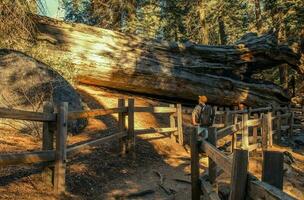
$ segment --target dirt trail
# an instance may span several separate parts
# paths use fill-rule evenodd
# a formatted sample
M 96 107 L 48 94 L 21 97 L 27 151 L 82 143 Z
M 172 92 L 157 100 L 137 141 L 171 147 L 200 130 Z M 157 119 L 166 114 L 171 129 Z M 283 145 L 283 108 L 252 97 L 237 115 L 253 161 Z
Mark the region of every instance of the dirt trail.
M 61 199 L 158 199 L 176 199 L 181 200 L 190 199 L 191 193 L 190 184 L 174 180 L 177 179 L 190 181 L 190 159 L 187 144 L 184 148 L 167 135 L 159 134 L 145 134 L 137 137 L 136 144 L 136 159 L 129 156 L 123 157 L 118 156 L 118 142 L 114 142 L 92 148 L 85 149 L 70 159 L 67 166 L 67 194 Z M 0 199 L 57 199 L 52 194 L 51 187 L 43 182 L 39 169 L 28 166 L 18 167 L 14 166 L 0 169 Z M 137 96 L 119 93 L 89 86 L 79 85 L 78 89 L 81 94 L 88 109 L 117 107 L 117 98 L 135 98 L 135 106 L 162 105 L 167 106 L 168 104 Z M 109 115 L 88 120 L 89 124 L 82 134 L 74 136 L 69 136 L 68 141 L 71 144 L 93 138 L 97 135 L 108 134 L 117 130 L 117 115 Z M 303 181 L 304 175 L 304 156 L 293 153 L 297 163 L 286 166 L 287 170 L 283 186 L 285 191 L 300 199 L 304 199 L 303 193 L 304 189 Z M 42 145 L 36 137 L 10 133 L 3 133 L 0 138 L 0 152 L 6 152 L 38 149 Z M 135 129 L 155 127 L 169 127 L 169 116 L 163 114 L 135 113 Z M 259 176 L 261 172 L 261 154 L 255 153 L 250 161 L 250 171 Z M 188 143 L 188 134 L 191 130 L 189 114 L 184 114 L 183 121 L 186 144 Z M 127 198 L 126 195 L 149 190 L 150 194 L 144 196 Z M 207 167 L 207 158 L 201 158 L 201 172 Z M 230 138 L 226 138 L 219 142 L 219 146 L 225 144 Z M 223 176 L 221 182 L 228 183 L 230 178 Z M 163 178 L 163 187 L 159 187 L 160 181 L 159 173 Z

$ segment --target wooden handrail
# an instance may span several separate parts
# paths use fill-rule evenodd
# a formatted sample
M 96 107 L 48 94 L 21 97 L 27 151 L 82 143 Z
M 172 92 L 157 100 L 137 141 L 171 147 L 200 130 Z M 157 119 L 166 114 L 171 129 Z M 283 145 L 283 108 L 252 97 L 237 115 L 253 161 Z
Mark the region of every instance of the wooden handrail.
M 224 172 L 230 175 L 232 170 L 232 159 L 224 154 L 224 153 L 219 150 L 214 146 L 208 142 L 204 140 L 202 142 L 201 148 L 219 167 L 224 170 Z
M 86 111 L 77 111 L 69 112 L 68 114 L 68 118 L 69 120 L 73 120 L 83 118 L 88 118 L 93 117 L 106 115 L 116 113 L 127 112 L 127 108 L 111 108 L 107 109 L 97 109 Z
M 177 127 L 173 127 L 175 128 L 167 127 L 169 128 L 153 128 L 143 129 L 139 129 L 135 130 L 135 134 L 137 135 L 142 134 L 159 133 L 175 132 L 177 131 Z
M 291 196 L 275 187 L 270 185 L 270 184 L 260 181 L 253 175 L 249 173 L 248 176 L 248 183 L 247 196 L 249 196 L 251 200 L 252 199 L 262 199 L 281 200 L 295 200 L 295 198 L 291 197 Z
M 0 155 L 0 166 L 14 165 L 22 163 L 25 164 L 31 164 L 49 161 L 54 161 L 55 157 L 55 153 L 54 150 L 49 150 L 51 151 L 38 151 L 30 152 L 14 153 L 4 154 Z
M 25 111 L 21 110 L 4 108 L 0 108 L 0 117 L 3 118 L 20 120 L 24 120 L 35 121 L 44 122 L 55 121 L 56 119 L 56 114 L 48 113 L 35 112 L 29 111 Z
M 247 121 L 247 126 L 250 127 L 260 126 L 262 121 L 261 119 L 252 119 Z
M 84 148 L 93 146 L 101 144 L 115 139 L 119 139 L 124 137 L 128 135 L 127 134 L 125 131 L 121 131 L 123 132 L 116 133 L 105 137 L 94 139 L 88 141 L 82 142 L 77 143 L 72 145 L 67 148 L 67 156 L 69 156 L 73 154 L 78 152 Z
M 178 110 L 176 108 L 172 107 L 162 107 L 156 106 L 154 107 L 135 107 L 134 111 L 137 112 L 141 112 L 156 113 L 174 113 Z
M 230 115 L 231 114 L 242 114 L 252 112 L 250 113 L 256 112 L 269 111 L 273 109 L 272 107 L 268 106 L 269 107 L 265 107 L 252 109 L 248 110 L 250 109 L 238 110 L 228 111 Z
M 280 190 L 264 182 L 260 181 L 253 175 L 249 173 L 248 174 L 248 182 L 247 184 L 249 188 L 248 195 L 253 199 L 269 199 L 288 200 L 294 200 L 294 198 Z M 217 166 L 224 170 L 226 174 L 231 175 L 232 169 L 232 161 L 231 157 L 226 156 L 225 154 L 212 145 L 206 141 L 203 141 L 201 147 L 212 160 L 217 163 Z
M 293 112 L 302 112 L 303 114 L 304 110 L 303 108 L 291 108 L 290 110 Z
M 127 112 L 128 107 L 123 107 L 125 108 L 117 108 L 101 109 L 97 109 L 86 111 L 79 111 L 69 112 L 68 117 L 69 120 L 73 120 L 82 118 L 86 118 L 99 116 L 106 115 L 110 114 L 117 113 Z M 135 107 L 135 112 L 140 112 L 159 113 L 172 113 L 176 112 L 176 108 L 168 107 Z
M 225 111 L 215 111 L 215 114 L 218 115 L 223 115 L 227 112 Z
M 281 114 L 280 116 L 281 118 L 285 118 L 286 116 L 286 118 L 291 117 L 291 113 L 284 113 L 286 114 Z
M 213 124 L 212 127 L 217 128 L 224 128 L 225 126 L 226 125 L 222 123 L 220 124 Z
M 242 128 L 241 125 L 241 123 L 236 123 L 238 124 L 231 125 L 217 131 L 217 138 L 218 140 L 223 138 L 234 133 L 238 131 Z

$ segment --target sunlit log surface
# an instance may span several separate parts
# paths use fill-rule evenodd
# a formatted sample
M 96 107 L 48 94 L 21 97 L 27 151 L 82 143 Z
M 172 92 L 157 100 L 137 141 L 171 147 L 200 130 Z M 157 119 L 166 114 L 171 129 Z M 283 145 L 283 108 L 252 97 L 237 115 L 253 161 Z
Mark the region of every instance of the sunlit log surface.
M 48 42 L 56 47 L 47 50 L 55 55 L 65 55 L 77 69 L 77 80 L 82 83 L 159 96 L 189 100 L 196 100 L 198 94 L 205 94 L 209 97 L 209 101 L 214 104 L 225 105 L 233 105 L 241 102 L 251 106 L 267 105 L 271 103 L 286 103 L 289 99 L 288 95 L 283 92 L 281 88 L 271 83 L 252 80 L 249 76 L 258 71 L 286 63 L 301 73 L 304 72 L 299 61 L 299 56 L 286 47 L 278 45 L 274 34 L 268 34 L 260 37 L 250 34 L 239 41 L 236 45 L 228 46 L 214 46 L 198 45 L 190 43 L 181 44 L 145 39 L 117 32 L 80 24 L 72 24 L 36 16 L 37 27 L 40 32 L 38 36 L 38 42 Z

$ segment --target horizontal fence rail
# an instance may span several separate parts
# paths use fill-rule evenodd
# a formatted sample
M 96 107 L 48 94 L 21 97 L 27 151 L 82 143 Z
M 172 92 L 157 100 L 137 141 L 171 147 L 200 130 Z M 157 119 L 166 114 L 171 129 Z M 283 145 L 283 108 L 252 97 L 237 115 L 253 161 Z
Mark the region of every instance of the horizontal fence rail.
M 178 110 L 176 108 L 168 107 L 135 107 L 134 110 L 136 112 L 141 112 L 156 113 L 174 113 Z
M 4 108 L 0 108 L 0 118 L 12 119 L 21 120 L 35 121 L 44 122 L 48 122 L 55 121 L 56 119 L 56 115 L 54 114 L 47 113 L 43 113 L 27 111 L 12 109 Z
M 99 138 L 93 139 L 87 141 L 74 144 L 68 147 L 67 148 L 67 155 L 69 156 L 80 151 L 84 148 L 90 147 L 102 144 L 108 142 L 112 140 L 120 139 L 128 135 L 127 134 L 124 130 L 124 132 L 117 133 L 107 136 Z
M 155 128 L 141 129 L 137 129 L 135 130 L 135 134 L 139 134 L 137 135 L 144 134 L 159 133 L 160 133 L 176 132 L 178 129 L 175 127 L 176 128 L 167 127 L 169 128 Z
M 0 155 L 0 166 L 14 165 L 22 163 L 23 164 L 31 164 L 45 162 L 50 161 L 54 161 L 55 159 L 55 152 L 53 151 L 37 151 L 35 152 L 16 153 L 4 154 Z
M 127 112 L 127 108 L 110 108 L 108 109 L 97 109 L 85 111 L 69 112 L 68 114 L 68 118 L 69 120 L 73 120 L 83 118 L 88 118 L 100 116 L 112 114 L 116 113 Z
M 232 166 L 232 159 L 227 156 L 222 152 L 219 150 L 214 146 L 208 142 L 207 141 L 203 141 L 201 146 L 201 150 L 207 154 L 218 166 L 219 167 L 223 170 L 224 170 L 225 173 L 230 174 L 231 174 Z

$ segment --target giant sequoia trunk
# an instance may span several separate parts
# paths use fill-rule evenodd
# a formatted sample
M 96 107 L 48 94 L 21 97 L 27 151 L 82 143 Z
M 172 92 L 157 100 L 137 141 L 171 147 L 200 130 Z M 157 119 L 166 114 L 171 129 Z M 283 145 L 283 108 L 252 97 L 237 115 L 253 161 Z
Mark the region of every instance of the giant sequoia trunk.
M 154 40 L 149 40 L 112 31 L 80 24 L 70 24 L 48 18 L 36 17 L 37 27 L 40 32 L 37 42 L 51 42 L 56 48 L 47 49 L 50 53 L 58 55 L 63 54 L 77 69 L 77 80 L 81 83 L 96 85 L 128 91 L 160 96 L 167 98 L 175 98 L 189 100 L 196 100 L 197 95 L 204 94 L 208 96 L 211 103 L 225 105 L 230 105 L 242 102 L 250 106 L 258 106 L 273 103 L 286 103 L 290 99 L 279 87 L 270 83 L 251 80 L 250 75 L 258 71 L 286 63 L 303 74 L 303 68 L 299 67 L 299 57 L 286 47 L 278 46 L 274 34 L 269 34 L 259 37 L 252 35 L 243 38 L 238 44 L 230 46 L 214 46 L 198 45 L 190 43 L 183 44 L 163 42 Z

